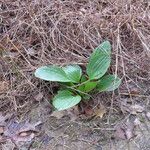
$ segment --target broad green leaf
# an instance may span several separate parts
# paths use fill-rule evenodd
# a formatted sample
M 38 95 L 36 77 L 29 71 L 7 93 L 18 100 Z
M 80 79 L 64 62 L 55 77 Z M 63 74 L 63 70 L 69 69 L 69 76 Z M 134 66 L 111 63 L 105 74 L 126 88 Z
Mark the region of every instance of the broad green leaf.
M 84 83 L 83 85 L 81 85 L 76 89 L 82 92 L 84 92 L 85 87 Z
M 85 86 L 86 85 L 82 84 L 83 82 L 87 81 L 87 77 L 84 75 L 83 74 L 81 78 L 81 82 L 82 86 L 81 84 L 77 89 L 80 91 L 84 92 Z
M 88 82 L 78 87 L 78 91 L 79 90 L 86 93 L 91 91 L 96 87 L 97 83 L 97 82 L 88 81 Z
M 87 77 L 84 75 L 82 75 L 81 79 L 81 83 L 85 82 L 86 80 L 87 82 Z
M 58 110 L 63 110 L 67 109 L 76 105 L 81 101 L 81 97 L 78 95 L 75 96 L 74 94 L 67 90 L 62 90 L 64 91 L 59 91 L 57 95 L 53 98 L 53 102 L 52 103 L 54 107 Z
M 74 83 L 79 83 L 82 73 L 82 71 L 80 67 L 81 66 L 75 65 L 69 65 L 65 67 L 63 67 L 63 69 L 69 79 Z
M 121 83 L 121 79 L 117 77 L 114 75 L 107 75 L 103 77 L 98 81 L 97 88 L 99 91 L 112 91 L 118 88 Z
M 109 54 L 111 54 L 111 45 L 109 41 L 105 41 L 99 45 L 96 49 L 97 51 L 97 49 L 102 50 Z
M 87 66 L 87 73 L 89 77 L 91 80 L 95 79 L 99 79 L 101 77 L 106 73 L 108 68 L 109 68 L 111 60 L 110 53 L 110 46 L 109 46 L 110 44 L 107 40 L 106 42 L 101 44 L 98 48 L 95 49 L 91 56 L 89 60 L 89 62 Z
M 66 73 L 62 70 L 63 69 L 57 66 L 53 66 L 51 65 L 49 66 L 45 66 L 38 68 L 35 72 L 35 76 L 41 79 L 48 81 L 52 81 L 65 82 L 70 82 L 70 79 L 68 79 Z
M 87 82 L 84 86 L 84 90 L 85 92 L 89 92 L 93 90 L 95 88 L 97 84 L 97 82 Z

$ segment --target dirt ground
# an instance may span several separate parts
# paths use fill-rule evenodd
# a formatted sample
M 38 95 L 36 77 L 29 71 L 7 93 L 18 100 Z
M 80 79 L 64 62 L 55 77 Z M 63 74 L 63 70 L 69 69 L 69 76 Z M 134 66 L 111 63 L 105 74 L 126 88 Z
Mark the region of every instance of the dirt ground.
M 0 149 L 5 150 L 16 150 L 14 149 L 24 150 L 28 149 L 33 150 L 121 150 L 150 150 L 150 4 L 149 0 L 73 0 L 42 0 L 44 1 L 36 0 L 0 0 Z M 35 69 L 43 65 L 54 64 L 62 66 L 69 64 L 77 64 L 84 68 L 93 49 L 105 40 L 109 40 L 112 45 L 112 60 L 109 72 L 113 74 L 117 74 L 122 80 L 122 84 L 116 92 L 101 93 L 93 95 L 94 98 L 89 105 L 92 110 L 97 109 L 101 105 L 105 108 L 105 112 L 103 116 L 94 117 L 90 114 L 80 111 L 76 113 L 76 108 L 67 111 L 57 112 L 52 112 L 51 100 L 58 89 L 58 84 L 47 82 L 35 78 L 34 73 Z
M 123 115 L 121 119 L 117 114 L 113 114 L 110 118 L 110 122 L 108 125 L 107 120 L 108 115 L 104 116 L 101 120 L 100 118 L 95 119 L 91 119 L 83 118 L 81 117 L 73 121 L 73 119 L 71 122 L 71 119 L 68 114 L 64 113 L 65 114 L 67 114 L 61 118 L 58 118 L 55 116 L 44 115 L 43 118 L 45 121 L 44 125 L 41 130 L 45 131 L 44 132 L 43 136 L 42 136 L 36 140 L 32 144 L 31 149 L 45 149 L 50 150 L 48 149 L 68 150 L 72 149 L 73 150 L 87 150 L 85 149 L 92 150 L 111 150 L 109 149 L 116 150 L 122 150 L 120 149 L 126 150 L 130 149 L 132 150 L 136 150 L 140 149 L 145 150 L 149 150 L 150 148 L 150 120 L 147 120 L 149 119 L 145 117 L 144 113 L 141 114 L 141 113 L 135 116 L 126 116 L 126 119 Z M 140 120 L 140 124 L 138 124 L 134 130 L 134 134 L 135 136 L 130 139 L 127 139 L 121 140 L 120 137 L 116 138 L 114 137 L 115 133 L 114 135 L 115 130 L 114 125 L 123 123 L 127 120 L 129 121 L 137 119 Z M 37 107 L 37 109 L 34 109 L 30 115 L 31 119 L 35 121 L 35 120 L 39 121 L 39 117 L 36 116 L 42 116 L 39 113 L 42 108 Z

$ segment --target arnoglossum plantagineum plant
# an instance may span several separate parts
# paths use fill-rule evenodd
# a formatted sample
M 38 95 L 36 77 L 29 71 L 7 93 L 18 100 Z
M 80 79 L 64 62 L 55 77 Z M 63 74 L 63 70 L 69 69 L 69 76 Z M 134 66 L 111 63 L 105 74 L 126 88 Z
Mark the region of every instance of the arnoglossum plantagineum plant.
M 112 91 L 118 88 L 121 83 L 121 79 L 119 78 L 115 75 L 110 74 L 106 74 L 111 62 L 111 45 L 109 41 L 105 41 L 96 48 L 91 55 L 89 59 L 89 61 L 86 68 L 86 74 L 83 74 L 80 66 L 75 64 L 62 67 L 61 67 L 54 65 L 43 66 L 39 68 L 35 71 L 35 76 L 38 78 L 48 81 L 55 81 L 60 83 L 60 89 L 57 94 L 53 97 L 52 103 L 56 110 L 64 110 L 79 104 L 83 99 L 84 101 L 90 99 L 91 92 L 95 91 L 99 92 L 108 91 Z

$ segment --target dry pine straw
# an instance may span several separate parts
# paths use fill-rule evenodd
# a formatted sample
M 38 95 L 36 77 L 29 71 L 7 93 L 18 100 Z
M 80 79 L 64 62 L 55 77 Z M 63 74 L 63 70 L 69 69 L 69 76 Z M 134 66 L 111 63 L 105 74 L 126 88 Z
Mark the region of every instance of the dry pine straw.
M 109 40 L 112 44 L 112 63 L 109 71 L 123 78 L 123 83 L 119 90 L 119 93 L 130 93 L 132 88 L 131 85 L 139 90 L 142 90 L 142 94 L 148 94 L 150 66 L 149 55 L 150 57 L 150 8 L 150 2 L 145 0 L 104 0 L 106 1 L 98 0 L 77 0 L 73 1 L 61 0 L 52 0 L 20 1 L 22 0 L 14 1 L 10 0 L 4 1 L 2 0 L 0 6 L 0 13 L 1 17 L 0 22 L 0 82 L 1 86 L 0 90 L 0 109 L 5 112 L 7 111 L 14 110 L 21 113 L 28 111 L 32 105 L 31 104 L 35 102 L 35 97 L 38 93 L 43 92 L 44 100 L 48 100 L 52 92 L 53 84 L 41 81 L 35 78 L 33 74 L 34 70 L 41 65 L 52 64 L 62 65 L 76 63 L 84 67 L 87 62 L 87 59 L 95 47 L 105 40 Z M 141 87 L 138 83 L 145 83 L 145 88 Z M 114 107 L 113 99 L 110 107 Z M 117 98 L 117 105 L 121 99 Z

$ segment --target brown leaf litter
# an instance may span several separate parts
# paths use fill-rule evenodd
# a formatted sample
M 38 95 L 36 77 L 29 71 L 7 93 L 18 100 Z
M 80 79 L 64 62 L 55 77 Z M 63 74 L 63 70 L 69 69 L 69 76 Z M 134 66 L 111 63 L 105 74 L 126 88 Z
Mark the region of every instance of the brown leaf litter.
M 131 114 L 136 115 L 137 113 L 141 113 L 145 111 L 145 107 L 139 104 L 134 104 L 132 105 L 128 104 L 124 103 L 126 104 L 122 104 L 122 112 L 129 112 Z
M 93 114 L 95 117 L 96 119 L 98 117 L 103 118 L 103 117 L 106 112 L 106 107 L 102 105 L 101 104 L 99 108 L 98 106 L 98 108 L 94 110 L 94 114 Z
M 66 116 L 66 115 L 70 117 L 71 120 L 69 121 L 73 121 L 76 120 L 79 116 L 80 112 L 79 111 L 78 106 L 75 106 L 67 110 L 57 111 L 53 111 L 51 115 L 52 116 L 58 118 L 56 119 L 60 119 L 65 116 Z
M 139 119 L 140 118 L 136 118 L 133 120 L 132 121 L 129 117 L 126 121 L 126 122 L 118 124 L 115 128 L 114 138 L 115 137 L 117 139 L 129 140 L 135 137 L 136 137 L 135 130 L 136 127 L 141 125 L 141 123 Z
M 104 105 L 100 104 L 99 106 L 93 107 L 91 106 L 85 107 L 84 112 L 86 116 L 97 118 L 100 117 L 98 118 L 103 118 L 103 117 L 106 112 L 106 107 Z
M 32 139 L 39 133 L 39 129 L 38 131 L 37 126 L 41 124 L 41 122 L 40 121 L 33 124 L 29 122 L 29 120 L 22 121 L 18 121 L 13 115 L 9 115 L 3 116 L 1 113 L 0 115 L 0 131 L 1 133 L 0 142 L 7 142 L 5 141 L 10 140 L 17 146 L 18 146 L 23 143 L 32 141 Z
M 78 107 L 79 106 L 76 106 L 67 110 L 60 111 L 56 111 L 52 112 L 51 116 L 58 118 L 56 119 L 61 119 L 63 117 L 67 115 L 70 116 L 71 121 L 73 121 L 77 119 L 78 117 L 83 116 L 81 117 L 86 116 L 83 118 L 88 118 L 86 117 L 90 118 L 92 117 L 96 118 L 100 117 L 98 118 L 102 118 L 105 113 L 106 113 L 106 109 L 105 106 L 101 105 L 96 107 L 93 107 L 89 105 L 86 106 L 81 109 L 85 109 L 81 111 Z

